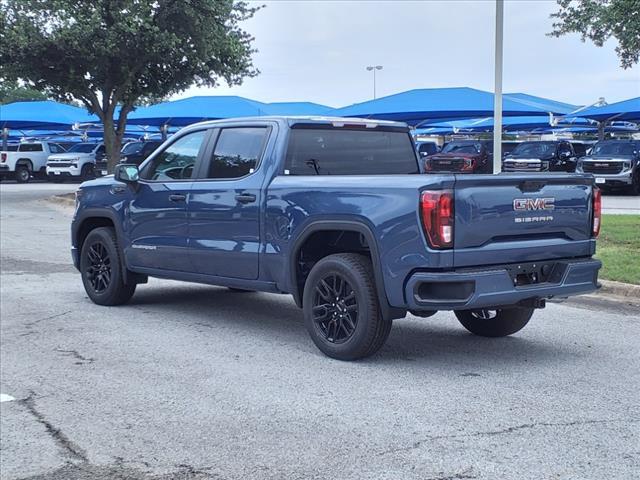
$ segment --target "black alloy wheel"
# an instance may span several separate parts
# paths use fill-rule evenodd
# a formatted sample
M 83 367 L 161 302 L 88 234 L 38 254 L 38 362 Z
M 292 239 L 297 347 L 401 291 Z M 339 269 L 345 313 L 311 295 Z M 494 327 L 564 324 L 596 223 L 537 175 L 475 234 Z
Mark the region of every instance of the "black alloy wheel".
M 370 356 L 380 349 L 389 335 L 393 320 L 384 318 L 381 311 L 371 259 L 364 255 L 353 253 L 336 253 L 320 259 L 312 268 L 304 283 L 303 304 L 305 326 L 315 345 L 327 356 L 341 360 L 355 360 Z
M 111 267 L 111 259 L 108 250 L 102 242 L 98 241 L 89 246 L 87 253 L 89 262 L 85 274 L 89 282 L 95 293 L 100 294 L 105 292 L 110 285 L 112 272 Z
M 336 344 L 344 343 L 351 338 L 356 329 L 358 318 L 358 305 L 356 295 L 352 287 L 347 280 L 338 273 L 333 273 L 319 280 L 315 287 L 313 309 L 313 316 L 314 326 L 326 341 Z
M 88 296 L 96 304 L 108 306 L 121 305 L 130 300 L 134 293 L 137 285 L 128 271 L 128 282 L 125 282 L 125 272 L 117 239 L 114 229 L 110 227 L 99 227 L 90 231 L 82 245 L 80 255 L 80 268 L 83 285 Z

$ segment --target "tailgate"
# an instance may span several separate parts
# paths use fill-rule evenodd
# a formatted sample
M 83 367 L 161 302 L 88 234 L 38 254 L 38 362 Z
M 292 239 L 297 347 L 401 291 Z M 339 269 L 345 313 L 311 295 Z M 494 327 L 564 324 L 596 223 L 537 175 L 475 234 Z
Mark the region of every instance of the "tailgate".
M 595 250 L 595 241 L 591 238 L 593 177 L 589 175 L 555 174 L 501 174 L 464 176 L 456 175 L 455 196 L 454 266 L 458 267 L 499 264 L 591 256 Z

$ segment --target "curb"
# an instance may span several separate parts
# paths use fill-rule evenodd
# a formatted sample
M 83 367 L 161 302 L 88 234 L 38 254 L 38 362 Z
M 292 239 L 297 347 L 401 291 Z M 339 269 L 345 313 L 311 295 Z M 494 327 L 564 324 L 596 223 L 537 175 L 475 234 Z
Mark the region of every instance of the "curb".
M 621 297 L 629 297 L 635 299 L 640 299 L 640 285 L 629 284 L 625 283 L 606 280 L 600 280 L 601 287 L 598 292 L 599 293 Z

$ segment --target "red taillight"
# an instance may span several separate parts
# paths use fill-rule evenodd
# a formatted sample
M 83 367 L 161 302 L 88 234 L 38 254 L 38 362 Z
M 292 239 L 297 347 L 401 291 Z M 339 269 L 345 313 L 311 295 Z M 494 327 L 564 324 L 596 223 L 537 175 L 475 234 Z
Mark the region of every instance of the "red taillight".
M 1 153 L 0 156 L 0 160 L 1 162 L 5 162 L 7 158 L 7 153 Z
M 594 186 L 593 188 L 592 205 L 593 211 L 592 234 L 593 237 L 597 237 L 599 235 L 601 224 L 601 213 L 602 207 L 601 190 Z
M 429 243 L 432 248 L 441 249 L 452 248 L 453 244 L 454 230 L 454 204 L 453 193 L 450 189 L 440 191 L 424 191 L 421 195 L 421 213 L 424 229 Z

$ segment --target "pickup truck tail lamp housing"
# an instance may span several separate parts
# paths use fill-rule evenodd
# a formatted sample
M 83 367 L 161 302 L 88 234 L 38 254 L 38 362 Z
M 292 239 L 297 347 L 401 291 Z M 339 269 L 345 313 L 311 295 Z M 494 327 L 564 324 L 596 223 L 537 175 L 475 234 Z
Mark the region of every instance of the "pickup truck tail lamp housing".
M 601 223 L 601 218 L 602 202 L 601 191 L 598 187 L 593 187 L 592 204 L 593 212 L 592 233 L 593 238 L 598 237 L 600 231 Z
M 441 190 L 437 191 L 423 191 L 421 194 L 420 205 L 422 222 L 429 245 L 435 249 L 449 249 L 453 247 L 454 231 L 454 198 L 452 190 Z
M 6 163 L 7 155 L 6 153 L 2 153 L 1 155 L 0 153 L 0 161 L 4 163 L 5 161 Z

